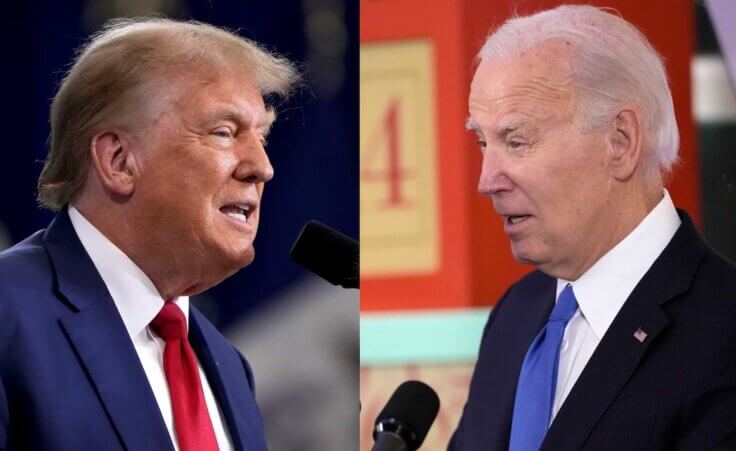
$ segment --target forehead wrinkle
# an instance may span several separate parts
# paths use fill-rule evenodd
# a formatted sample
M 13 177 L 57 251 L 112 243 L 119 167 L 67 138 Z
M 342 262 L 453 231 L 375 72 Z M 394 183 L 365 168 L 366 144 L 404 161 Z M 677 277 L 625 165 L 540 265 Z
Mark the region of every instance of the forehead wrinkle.
M 499 135 L 503 135 L 514 130 L 532 125 L 538 123 L 542 123 L 554 116 L 556 110 L 553 106 L 553 102 L 546 102 L 540 99 L 526 97 L 514 94 L 511 94 L 495 100 L 492 107 L 488 109 L 490 116 L 493 127 L 493 132 Z
M 510 88 L 507 94 L 487 101 L 488 110 L 497 117 L 508 118 L 497 122 L 497 134 L 503 134 L 532 122 L 542 122 L 554 118 L 561 108 L 568 111 L 572 96 L 569 89 L 561 85 L 554 87 L 533 81 L 530 83 L 520 84 Z M 525 116 L 530 119 L 513 118 L 517 115 Z
M 559 102 L 567 104 L 572 95 L 571 82 L 567 80 L 560 82 L 547 77 L 539 76 L 533 76 L 528 79 L 521 82 L 514 83 L 505 88 L 508 93 L 495 99 L 495 101 L 502 103 L 510 99 L 518 99 L 523 102 L 527 99 L 542 105 L 558 107 Z
M 530 98 L 544 103 L 559 102 L 564 102 L 571 96 L 570 83 L 555 83 L 549 78 L 536 76 L 530 79 L 526 82 L 510 87 L 511 95 L 515 94 L 521 96 L 526 96 Z
M 470 111 L 476 125 L 483 127 L 487 131 L 504 137 L 511 127 L 517 128 L 523 125 L 545 129 L 555 123 L 575 117 L 575 96 L 573 72 L 568 57 L 562 52 L 543 51 L 532 51 L 501 60 L 482 62 L 475 75 L 471 87 L 469 102 Z

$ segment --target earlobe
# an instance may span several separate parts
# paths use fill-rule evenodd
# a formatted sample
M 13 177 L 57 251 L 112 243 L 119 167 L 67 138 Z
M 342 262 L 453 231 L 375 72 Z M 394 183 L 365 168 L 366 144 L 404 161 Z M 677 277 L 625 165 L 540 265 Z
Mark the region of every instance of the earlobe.
M 134 185 L 133 156 L 128 145 L 118 133 L 107 131 L 93 136 L 90 141 L 90 154 L 93 168 L 103 188 L 111 195 L 115 197 L 128 197 L 133 193 Z
M 612 152 L 612 164 L 613 176 L 617 179 L 622 181 L 630 178 L 640 163 L 642 151 L 642 128 L 641 115 L 637 107 L 632 105 L 621 109 L 614 119 L 610 141 Z

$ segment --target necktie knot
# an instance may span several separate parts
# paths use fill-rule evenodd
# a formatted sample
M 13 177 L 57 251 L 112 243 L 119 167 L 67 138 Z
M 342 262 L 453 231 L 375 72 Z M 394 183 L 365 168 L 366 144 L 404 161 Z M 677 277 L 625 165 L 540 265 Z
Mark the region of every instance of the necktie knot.
M 571 285 L 567 284 L 560 294 L 558 299 L 553 309 L 549 319 L 551 321 L 557 321 L 566 325 L 570 320 L 578 308 L 578 304 Z
M 167 301 L 161 310 L 151 323 L 151 327 L 156 334 L 166 341 L 173 339 L 179 339 L 186 338 L 187 334 L 187 328 L 186 319 L 180 308 L 172 302 Z

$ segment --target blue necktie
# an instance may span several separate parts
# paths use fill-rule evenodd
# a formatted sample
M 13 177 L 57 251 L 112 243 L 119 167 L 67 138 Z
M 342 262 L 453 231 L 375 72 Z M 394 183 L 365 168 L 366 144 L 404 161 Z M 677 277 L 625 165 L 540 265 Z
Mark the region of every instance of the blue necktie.
M 579 306 L 569 283 L 560 294 L 547 323 L 532 343 L 527 353 L 522 366 L 517 387 L 512 421 L 509 451 L 538 451 L 543 441 L 549 425 L 556 387 L 560 347 L 566 325 Z

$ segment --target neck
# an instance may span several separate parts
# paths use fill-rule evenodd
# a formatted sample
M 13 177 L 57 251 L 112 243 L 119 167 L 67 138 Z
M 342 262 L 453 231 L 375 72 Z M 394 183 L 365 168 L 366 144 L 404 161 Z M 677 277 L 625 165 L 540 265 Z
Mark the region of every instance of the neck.
M 100 205 L 92 202 L 88 199 L 80 199 L 74 202 L 75 208 L 99 231 L 134 262 L 146 275 L 152 282 L 164 300 L 172 300 L 180 296 L 194 294 L 204 290 L 194 281 L 203 280 L 197 275 L 193 274 L 184 257 L 177 258 L 174 250 L 169 249 L 163 244 L 157 244 L 155 237 L 144 237 L 147 239 L 139 239 L 134 225 L 135 221 L 123 205 Z M 155 249 L 167 249 L 166 255 L 152 251 Z
M 606 211 L 598 221 L 599 229 L 590 234 L 590 242 L 587 253 L 554 273 L 555 277 L 571 281 L 577 280 L 601 258 L 628 236 L 657 205 L 663 199 L 663 187 L 660 183 L 627 190 L 612 197 L 617 200 L 606 205 Z

